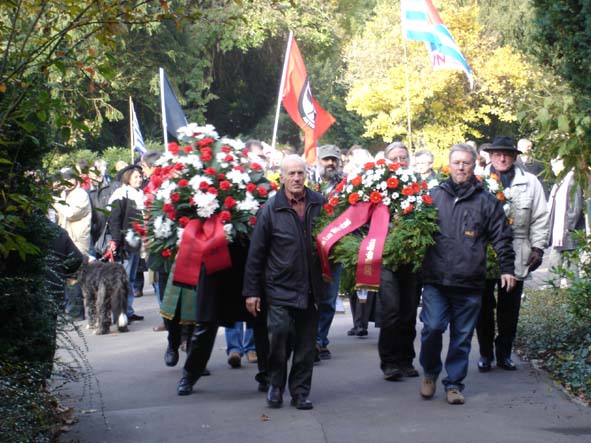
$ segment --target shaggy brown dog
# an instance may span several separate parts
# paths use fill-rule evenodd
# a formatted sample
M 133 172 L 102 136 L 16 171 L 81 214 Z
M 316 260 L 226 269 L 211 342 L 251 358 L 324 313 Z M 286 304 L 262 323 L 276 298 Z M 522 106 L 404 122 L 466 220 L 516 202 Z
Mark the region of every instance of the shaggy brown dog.
M 89 263 L 84 261 L 79 272 L 78 280 L 82 288 L 88 319 L 88 329 L 95 329 L 95 335 L 109 334 L 112 320 L 117 322 L 119 332 L 128 332 L 127 303 L 129 287 L 128 279 L 124 267 L 118 263 L 101 262 L 97 260 Z

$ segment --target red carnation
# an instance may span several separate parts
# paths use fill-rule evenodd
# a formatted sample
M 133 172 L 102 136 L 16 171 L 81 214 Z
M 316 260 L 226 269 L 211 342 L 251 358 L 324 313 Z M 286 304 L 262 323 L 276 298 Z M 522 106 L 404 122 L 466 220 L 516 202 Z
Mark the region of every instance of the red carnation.
M 278 187 L 277 183 L 273 182 L 270 182 L 270 186 L 272 190 L 277 190 L 278 188 Z
M 268 190 L 263 186 L 258 186 L 257 190 L 258 194 L 262 197 L 264 197 L 268 195 Z
M 256 222 L 257 218 L 254 216 L 252 216 L 249 220 L 249 222 L 248 220 L 249 225 L 253 226 Z
M 231 152 L 231 148 L 229 146 L 225 145 L 221 147 L 220 150 L 225 153 L 229 153 Z
M 324 210 L 327 215 L 332 216 L 334 213 L 334 208 L 329 204 L 324 204 Z
M 423 181 L 421 181 L 420 184 L 423 190 L 427 190 L 428 189 L 428 185 L 427 182 Z
M 421 196 L 424 203 L 427 204 L 432 204 L 433 202 L 433 201 L 430 195 L 425 194 Z
M 201 140 L 197 142 L 197 146 L 202 147 L 204 147 L 212 144 L 214 141 L 213 139 L 209 137 L 206 137 Z
M 202 163 L 203 162 L 208 162 L 212 160 L 212 156 L 211 154 L 207 154 L 203 153 L 201 156 Z
M 386 162 L 386 160 L 384 159 L 378 159 L 376 162 L 377 165 L 384 165 Z
M 170 197 L 172 202 L 176 203 L 180 201 L 181 197 L 180 193 L 171 193 Z
M 214 187 L 212 186 L 207 189 L 207 192 L 214 195 L 218 195 L 218 190 Z
M 161 185 L 163 181 L 163 179 L 159 176 L 152 176 L 150 182 L 151 182 L 154 189 L 158 189 Z
M 171 220 L 175 220 L 176 218 L 176 211 L 173 210 L 167 213 L 167 218 L 169 218 Z
M 178 221 L 180 226 L 184 228 L 185 227 L 189 224 L 190 220 L 190 218 L 186 216 L 181 216 Z
M 217 178 L 217 179 L 221 181 L 221 180 L 225 180 L 226 177 L 224 173 L 218 173 Z
M 173 170 L 178 171 L 182 170 L 184 167 L 185 166 L 181 163 L 178 162 L 174 164 L 173 169 Z
M 173 155 L 177 155 L 180 149 L 180 148 L 176 142 L 170 142 L 168 146 L 168 151 L 172 153 Z
M 358 193 L 356 192 L 354 192 L 350 194 L 348 198 L 348 202 L 352 205 L 354 205 L 358 202 L 360 198 Z
M 388 163 L 388 168 L 393 171 L 397 171 L 400 167 L 400 163 L 390 163 L 389 165 Z
M 185 153 L 189 154 L 189 153 L 193 151 L 193 147 L 189 145 L 186 145 L 183 149 Z
M 169 203 L 165 203 L 162 208 L 163 212 L 168 213 L 172 211 L 174 211 L 174 209 L 173 205 Z
M 411 187 L 414 193 L 419 193 L 421 191 L 421 187 L 420 186 L 417 182 L 413 182 L 411 185 Z
M 413 187 L 404 187 L 401 191 L 402 194 L 406 196 L 411 196 L 415 193 L 414 192 L 412 188 Z
M 232 168 L 235 170 L 237 170 L 241 172 L 245 172 L 245 170 L 242 166 L 238 165 L 237 165 Z
M 230 154 L 229 154 L 225 156 L 224 161 L 227 162 L 232 162 L 234 161 L 234 157 Z
M 226 210 L 224 210 L 220 212 L 220 220 L 224 223 L 229 222 L 231 219 L 231 215 L 230 211 Z
M 161 256 L 165 258 L 169 258 L 172 254 L 171 250 L 168 247 L 161 252 Z
M 362 177 L 360 176 L 356 176 L 351 180 L 351 184 L 355 186 L 357 186 L 361 185 L 362 181 Z
M 224 191 L 228 191 L 230 190 L 232 185 L 231 184 L 229 181 L 225 180 L 224 180 L 220 182 L 219 185 L 220 190 Z
M 184 179 L 182 179 L 177 183 L 178 187 L 183 188 L 188 186 L 188 180 Z
M 410 205 L 406 208 L 403 210 L 403 214 L 406 215 L 411 212 L 414 208 L 414 205 L 410 204 L 412 205 Z
M 387 182 L 387 187 L 391 189 L 397 188 L 399 184 L 399 180 L 398 179 L 394 177 L 391 177 L 387 179 L 386 184 Z
M 246 188 L 247 192 L 254 193 L 257 187 L 254 183 L 248 183 L 246 186 Z
M 332 197 L 329 201 L 329 205 L 333 207 L 335 207 L 337 206 L 339 202 L 339 198 L 337 197 Z
M 382 196 L 380 192 L 374 191 L 370 193 L 370 202 L 376 204 L 381 202 L 382 200 Z
M 342 181 L 338 183 L 339 184 L 335 187 L 335 191 L 338 193 L 341 193 L 343 191 L 345 183 L 346 183 L 346 179 L 343 179 Z
M 236 206 L 237 202 L 235 199 L 229 196 L 225 198 L 224 202 L 224 206 L 229 209 L 230 209 Z
M 256 171 L 260 171 L 262 170 L 262 166 L 259 164 L 254 162 L 252 163 L 251 164 L 251 168 Z
M 364 167 L 365 170 L 370 170 L 374 168 L 375 167 L 375 163 L 373 162 L 369 162 L 365 164 Z
M 202 191 L 204 191 L 208 189 L 209 185 L 206 181 L 201 181 L 199 185 L 199 189 Z
M 216 169 L 212 167 L 209 167 L 205 169 L 204 172 L 206 175 L 215 176 L 217 175 L 217 173 Z

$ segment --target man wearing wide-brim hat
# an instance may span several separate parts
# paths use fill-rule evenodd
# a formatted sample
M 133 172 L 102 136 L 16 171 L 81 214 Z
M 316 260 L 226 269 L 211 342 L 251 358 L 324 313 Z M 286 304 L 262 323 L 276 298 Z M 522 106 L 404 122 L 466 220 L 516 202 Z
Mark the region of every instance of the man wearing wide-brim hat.
M 515 277 L 517 281 L 514 289 L 508 292 L 497 285 L 488 285 L 483 295 L 482 306 L 477 328 L 481 358 L 478 364 L 480 372 L 490 371 L 492 362 L 496 356 L 497 367 L 514 371 L 516 367 L 511 358 L 511 352 L 517 326 L 524 281 L 542 262 L 543 252 L 547 242 L 548 230 L 547 204 L 543 187 L 537 177 L 516 165 L 516 157 L 520 153 L 511 137 L 499 136 L 484 150 L 490 153 L 491 162 L 486 172 L 494 173 L 499 177 L 509 201 L 508 217 L 513 231 L 513 245 L 515 252 Z M 498 332 L 495 339 L 494 308 L 494 287 L 498 287 L 497 312 L 497 324 Z

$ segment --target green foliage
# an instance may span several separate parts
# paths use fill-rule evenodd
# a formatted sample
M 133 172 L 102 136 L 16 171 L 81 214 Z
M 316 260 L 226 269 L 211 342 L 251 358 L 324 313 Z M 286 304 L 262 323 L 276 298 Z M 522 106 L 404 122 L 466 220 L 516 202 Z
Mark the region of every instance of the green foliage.
M 522 304 L 516 344 L 528 359 L 537 360 L 540 365 L 549 372 L 551 377 L 575 395 L 587 402 L 591 402 L 591 323 L 591 317 L 584 318 L 573 315 L 570 308 L 570 293 L 557 289 L 528 292 L 526 298 Z
M 0 365 L 0 404 L 0 441 L 7 443 L 36 442 L 35 443 L 53 441 L 57 432 L 58 419 L 55 408 L 55 401 L 52 397 L 37 381 L 43 376 L 34 365 L 26 364 L 10 364 L 3 361 Z
M 568 287 L 564 290 L 568 295 L 568 310 L 577 320 L 582 321 L 591 319 L 591 279 L 587 276 L 591 276 L 591 237 L 587 237 L 584 231 L 578 231 L 573 233 L 573 238 L 577 245 L 575 250 L 563 252 L 564 263 L 556 269 L 558 277 L 565 278 L 568 282 Z

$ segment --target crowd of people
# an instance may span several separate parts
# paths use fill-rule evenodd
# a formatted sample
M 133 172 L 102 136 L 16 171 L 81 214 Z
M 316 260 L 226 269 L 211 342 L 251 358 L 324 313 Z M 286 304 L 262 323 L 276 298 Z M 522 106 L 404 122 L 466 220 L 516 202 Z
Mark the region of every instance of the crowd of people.
M 142 295 L 144 269 L 151 269 L 163 320 L 153 331 L 168 331 L 164 364 L 176 367 L 184 340 L 187 354 L 176 393 L 190 395 L 196 382 L 206 374 L 218 327 L 225 327 L 228 363 L 233 369 L 241 366 L 242 357 L 258 365 L 257 379 L 259 391 L 266 392 L 268 407 L 282 407 L 285 388 L 291 394 L 291 405 L 299 409 L 312 409 L 310 395 L 314 364 L 331 358 L 329 335 L 340 292 L 342 263 L 331 263 L 332 282 L 323 282 L 312 233 L 313 220 L 320 214 L 325 201 L 335 195 L 337 186 L 354 169 L 378 158 L 405 166 L 427 183 L 438 214 L 439 229 L 419 271 L 403 265 L 397 269 L 382 268 L 379 291 L 359 290 L 349 294 L 353 326 L 346 334 L 362 338 L 368 336 L 368 323 L 373 320 L 379 329 L 378 356 L 384 380 L 395 381 L 423 374 L 418 390 L 425 400 L 434 397 L 440 373 L 448 404 L 464 404 L 463 393 L 473 332 L 477 333 L 480 355 L 478 370 L 486 373 L 493 368 L 518 369 L 511 357 L 525 279 L 541 265 L 545 249 L 550 247 L 553 264 L 559 264 L 564 251 L 576 248 L 571 233 L 584 228 L 582 197 L 569 172 L 550 189 L 545 171 L 534 158 L 531 142 L 502 136 L 478 147 L 469 142 L 454 145 L 449 152 L 449 177 L 434 170 L 434 155 L 426 149 L 410 153 L 404 143 L 395 141 L 375 155 L 357 144 L 345 151 L 334 145 L 319 146 L 316 165 L 310 166 L 299 156 L 271 150 L 255 139 L 246 143 L 250 156 L 266 169 L 266 180 L 278 180 L 282 188 L 260 209 L 251 239 L 231 246 L 232 268 L 209 274 L 202 272 L 196 290 L 173 286 L 167 269 L 155 268 L 139 243 L 126 234 L 133 220 L 141 219 L 146 186 L 161 154 L 149 151 L 135 164 L 121 166 L 113 179 L 108 176 L 105 161 L 99 160 L 92 167 L 79 161 L 76 169 L 63 169 L 51 218 L 66 230 L 79 253 L 100 259 L 108 255 L 124 265 L 129 283 L 126 314 L 130 322 L 144 320 L 133 309 L 134 299 Z M 74 319 L 84 317 L 79 286 L 72 280 L 64 294 L 64 308 Z M 508 198 L 508 209 L 481 185 L 476 174 L 496 174 Z M 487 275 L 487 246 L 493 246 L 500 268 L 496 276 Z M 422 325 L 418 366 L 415 362 L 416 317 L 419 305 Z M 93 246 L 105 231 L 112 237 L 106 252 L 98 253 Z M 450 342 L 445 362 L 441 362 L 442 336 L 449 327 Z M 552 162 L 555 174 L 562 173 L 560 158 Z

